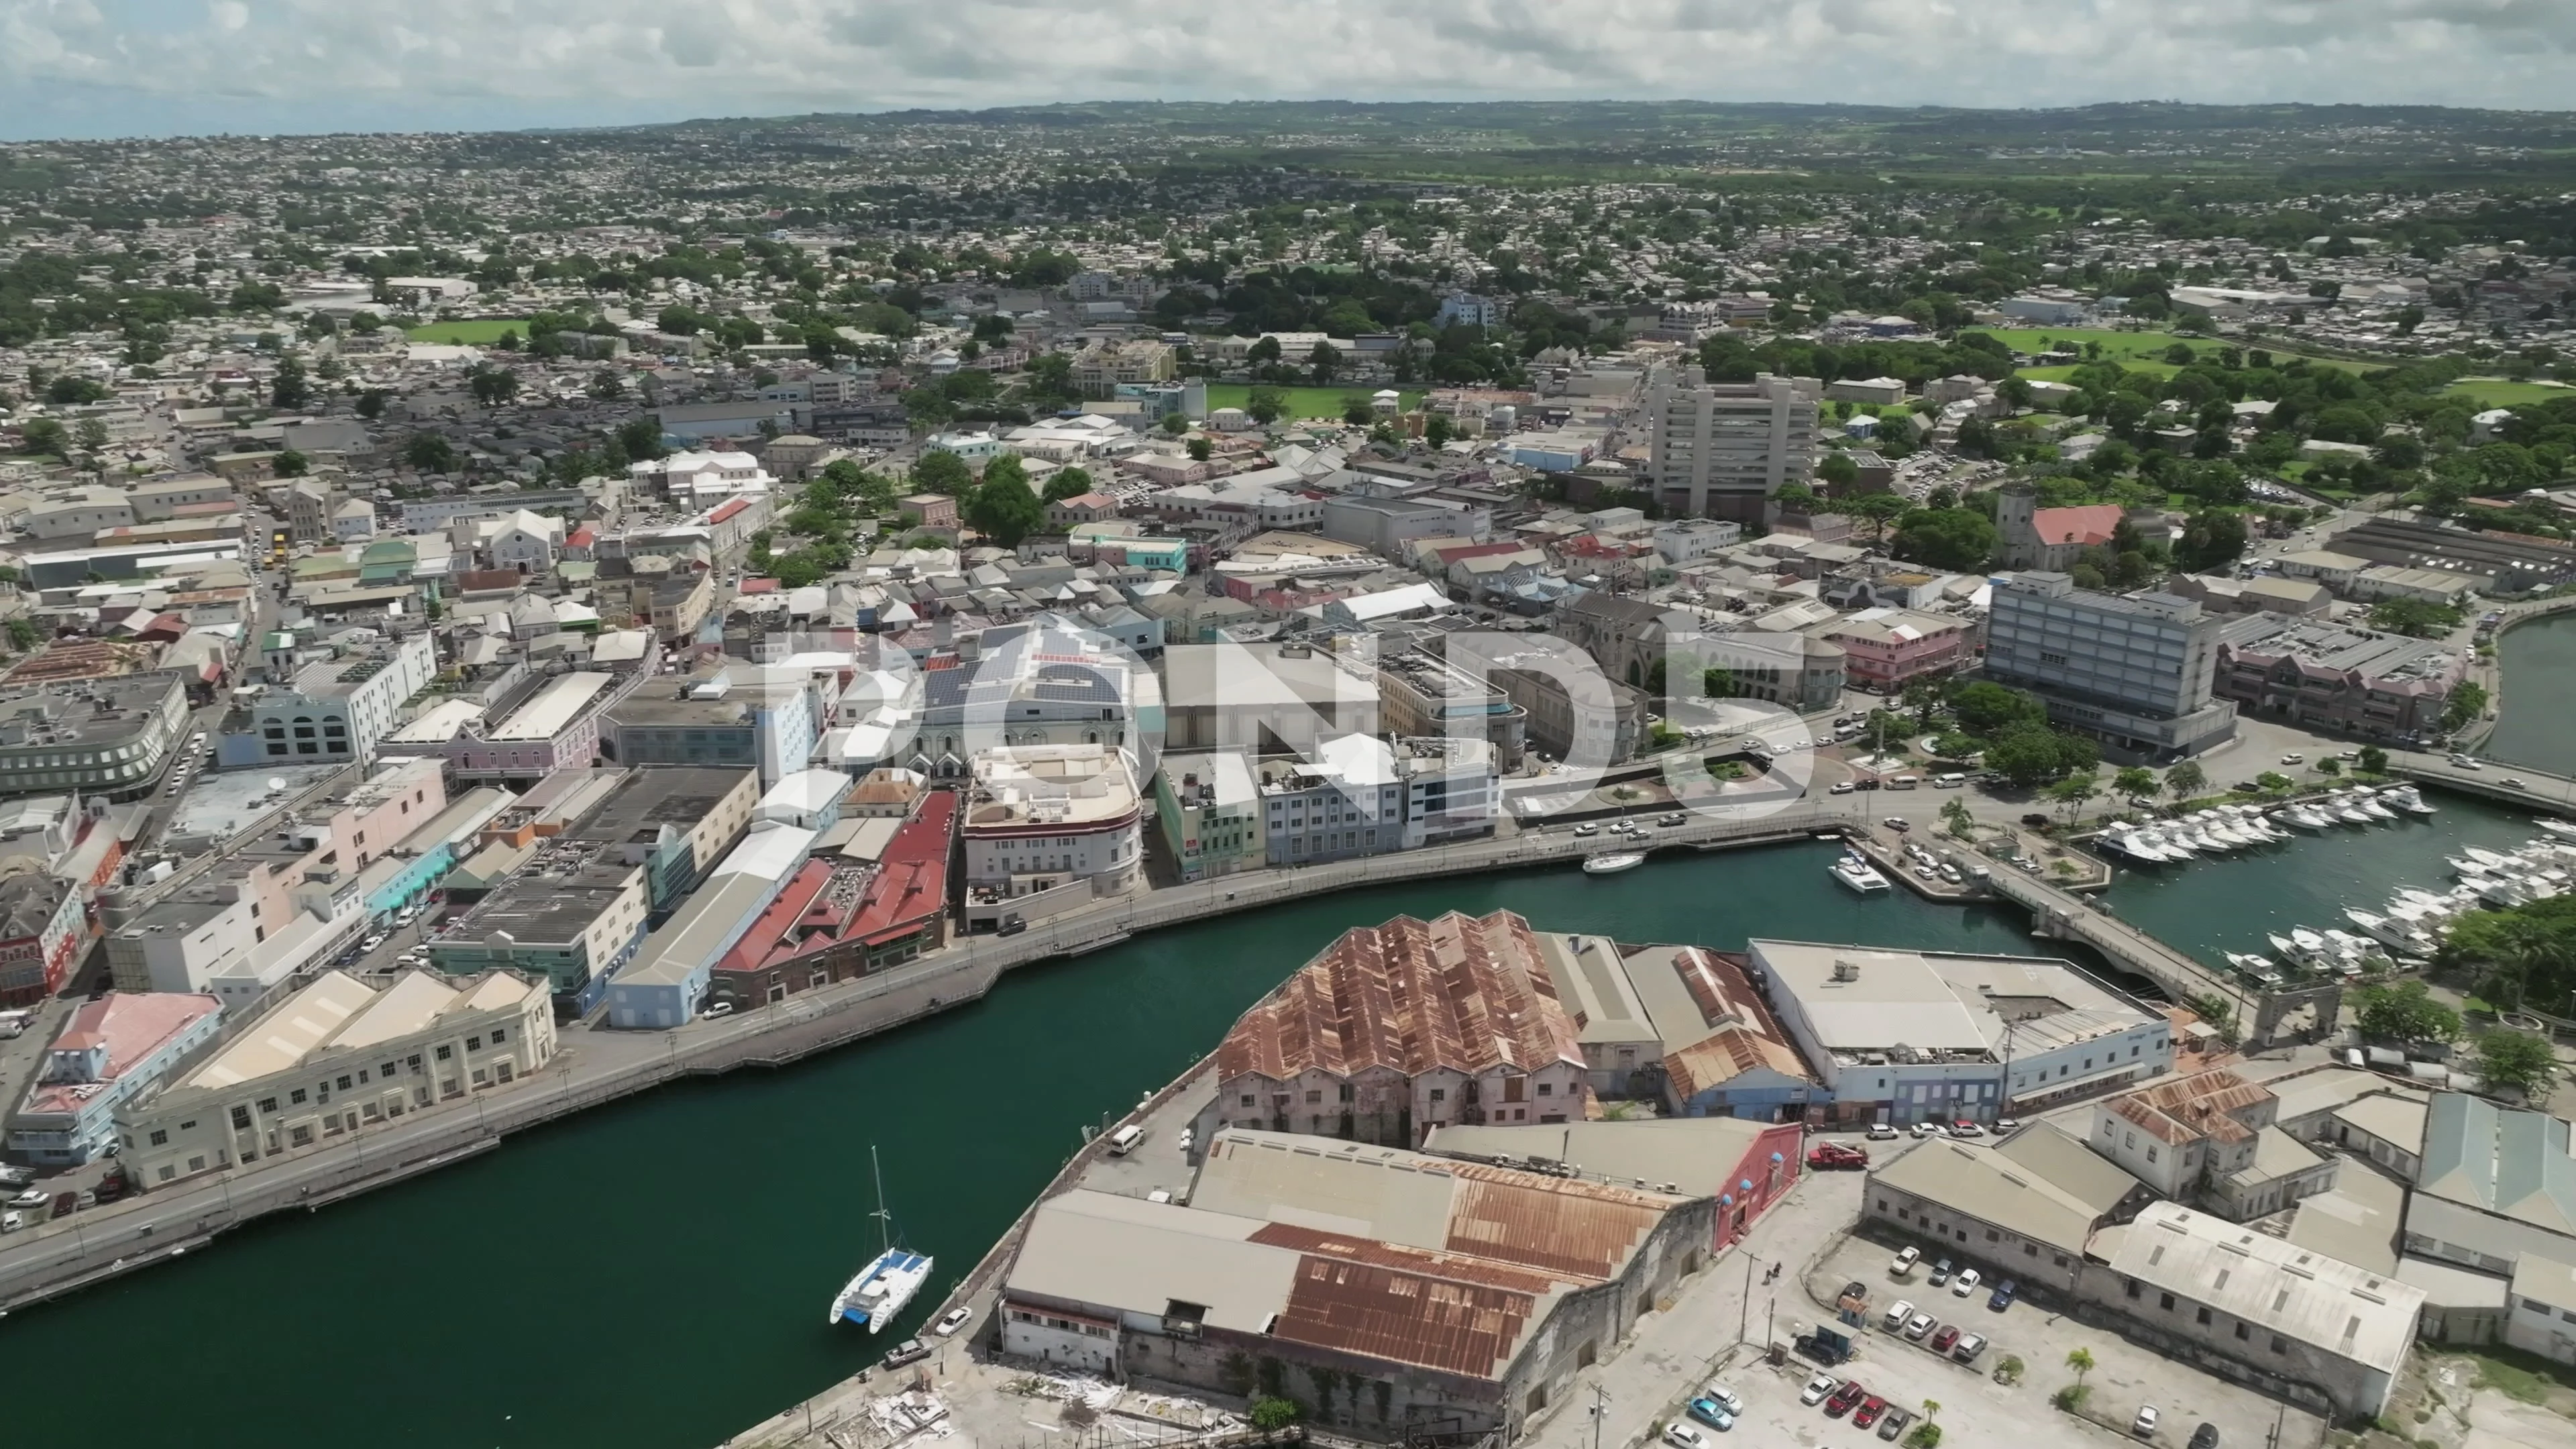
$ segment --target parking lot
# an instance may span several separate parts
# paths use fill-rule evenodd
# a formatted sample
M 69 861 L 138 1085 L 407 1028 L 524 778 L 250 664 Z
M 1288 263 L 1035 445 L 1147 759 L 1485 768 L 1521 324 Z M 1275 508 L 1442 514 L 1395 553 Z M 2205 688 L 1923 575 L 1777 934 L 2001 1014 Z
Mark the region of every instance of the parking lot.
M 1857 1330 L 1856 1360 L 1837 1371 L 1910 1411 L 1936 1400 L 1945 1444 L 1964 1437 L 2005 1444 L 2034 1431 L 2077 1434 L 2184 1449 L 2198 1423 L 2216 1425 L 2222 1448 L 2257 1449 L 2268 1442 L 2281 1402 L 2129 1344 L 2113 1332 L 2077 1321 L 2024 1298 L 1999 1313 L 1988 1307 L 1990 1276 L 1968 1298 L 1929 1283 L 1933 1261 L 1916 1267 L 1902 1283 L 1889 1273 L 1894 1250 L 1880 1242 L 1850 1237 L 1817 1264 L 1805 1287 L 1822 1304 L 1853 1280 L 1868 1290 L 1867 1327 Z M 1744 1389 L 1748 1419 L 1764 1424 L 1776 1410 L 1805 1429 L 1792 1435 L 1804 1444 L 1875 1444 L 1875 1437 L 1797 1403 L 1798 1391 L 1815 1366 L 1793 1357 L 1785 1367 L 1744 1376 L 1766 1389 L 1759 1407 L 1751 1388 Z M 1882 1330 L 1884 1312 L 1899 1300 L 1990 1341 L 1972 1368 L 1929 1349 L 1938 1327 L 1918 1342 Z M 2075 1428 L 2076 1419 L 2051 1407 L 2050 1396 L 2076 1379 L 2066 1357 L 2079 1346 L 2091 1354 L 2088 1413 L 2119 1425 Z M 2292 1408 L 2282 1423 L 2281 1449 L 2308 1449 L 2322 1442 L 2326 1426 L 2320 1418 Z M 2121 1434 L 2141 1405 L 2156 1406 L 2162 1423 L 2152 1439 Z M 2018 1387 L 1998 1384 L 1993 1373 L 2006 1357 L 2019 1357 L 2025 1365 Z M 1927 1248 L 1934 1262 L 1955 1249 Z M 1961 1259 L 1961 1267 L 1992 1268 Z

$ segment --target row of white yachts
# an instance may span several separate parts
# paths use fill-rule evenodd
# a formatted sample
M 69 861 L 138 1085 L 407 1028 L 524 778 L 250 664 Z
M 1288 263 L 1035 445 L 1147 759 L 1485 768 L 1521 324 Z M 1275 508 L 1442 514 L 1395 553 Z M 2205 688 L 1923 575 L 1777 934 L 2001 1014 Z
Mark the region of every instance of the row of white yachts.
M 2225 854 L 2288 840 L 2297 832 L 2321 832 L 2344 826 L 2366 826 L 2435 813 L 2413 784 L 2378 788 L 2356 787 L 2268 809 L 2253 803 L 2223 804 L 2168 823 L 2111 826 L 2097 837 L 2097 844 L 2137 864 L 2164 865 Z
M 2402 886 L 2378 912 L 2351 906 L 2343 914 L 2358 933 L 2293 926 L 2287 933 L 2268 934 L 2272 956 L 2228 954 L 2229 964 L 2267 988 L 2283 984 L 2281 962 L 2322 975 L 2358 976 L 2375 971 L 2414 969 L 2441 948 L 2443 931 L 2456 916 L 2485 907 L 2510 907 L 2561 894 L 2576 884 L 2576 825 L 2552 820 L 2535 821 L 2545 833 L 2510 853 L 2469 846 L 2448 861 L 2458 882 L 2445 892 Z

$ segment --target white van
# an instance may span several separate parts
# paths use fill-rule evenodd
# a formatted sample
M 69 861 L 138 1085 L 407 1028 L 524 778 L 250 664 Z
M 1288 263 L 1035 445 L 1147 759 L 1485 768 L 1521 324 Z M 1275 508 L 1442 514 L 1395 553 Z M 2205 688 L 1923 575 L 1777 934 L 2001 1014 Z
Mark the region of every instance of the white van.
M 1964 787 L 1968 777 L 1964 772 L 1950 772 L 1937 775 L 1933 778 L 1934 789 L 1956 789 Z
M 1886 781 L 1885 788 L 1893 790 L 1913 790 L 1921 784 L 1920 777 L 1912 774 L 1896 775 Z
M 1142 1127 L 1133 1123 L 1118 1128 L 1109 1139 L 1108 1152 L 1114 1156 L 1124 1156 L 1131 1152 L 1141 1141 L 1144 1134 Z

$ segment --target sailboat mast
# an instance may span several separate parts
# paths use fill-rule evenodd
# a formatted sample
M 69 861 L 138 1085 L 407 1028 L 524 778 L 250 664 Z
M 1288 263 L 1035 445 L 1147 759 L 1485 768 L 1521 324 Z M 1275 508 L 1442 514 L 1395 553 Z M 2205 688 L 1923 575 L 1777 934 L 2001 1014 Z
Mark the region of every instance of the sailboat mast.
M 882 1185 L 881 1167 L 878 1160 L 878 1150 L 872 1143 L 871 1152 L 871 1162 L 877 1206 L 873 1215 L 880 1221 L 881 1253 L 890 1250 L 890 1214 L 886 1208 Z

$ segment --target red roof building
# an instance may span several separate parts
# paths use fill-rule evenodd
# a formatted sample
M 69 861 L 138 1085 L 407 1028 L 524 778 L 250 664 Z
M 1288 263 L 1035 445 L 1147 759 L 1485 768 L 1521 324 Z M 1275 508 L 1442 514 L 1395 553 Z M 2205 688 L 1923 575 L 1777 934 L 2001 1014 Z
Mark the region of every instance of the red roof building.
M 911 818 L 898 828 L 876 867 L 808 861 L 713 970 L 710 998 L 740 1010 L 766 1005 L 789 995 L 880 971 L 938 948 L 947 938 L 950 863 L 956 838 L 957 796 L 944 790 L 925 793 Z

